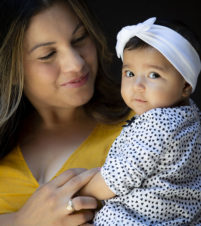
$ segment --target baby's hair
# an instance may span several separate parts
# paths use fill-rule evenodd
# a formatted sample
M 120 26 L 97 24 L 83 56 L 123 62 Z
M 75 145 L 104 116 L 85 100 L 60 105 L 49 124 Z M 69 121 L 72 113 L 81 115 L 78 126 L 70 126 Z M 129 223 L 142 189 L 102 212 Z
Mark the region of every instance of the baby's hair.
M 155 23 L 156 24 L 168 27 L 182 35 L 184 38 L 188 40 L 195 49 L 197 52 L 200 58 L 201 58 L 201 45 L 200 40 L 197 34 L 188 26 L 184 23 L 180 21 L 176 20 L 170 20 L 164 19 L 166 20 L 158 19 L 157 19 Z M 135 36 L 129 40 L 125 46 L 125 49 L 132 50 L 139 48 L 145 48 L 150 46 L 150 45 Z

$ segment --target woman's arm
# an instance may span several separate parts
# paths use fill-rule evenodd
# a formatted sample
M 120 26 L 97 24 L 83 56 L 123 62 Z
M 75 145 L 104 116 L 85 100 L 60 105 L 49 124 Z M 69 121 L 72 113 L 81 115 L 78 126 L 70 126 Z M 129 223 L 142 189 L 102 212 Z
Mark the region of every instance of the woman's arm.
M 94 198 L 90 197 L 73 197 L 75 193 L 87 183 L 97 171 L 96 169 L 84 171 L 83 169 L 72 169 L 63 173 L 50 182 L 42 186 L 32 195 L 21 209 L 15 213 L 8 214 L 4 214 L 0 215 L 0 224 L 4 226 L 51 226 L 55 225 L 60 226 L 66 225 L 64 226 L 72 225 L 74 226 L 83 224 L 89 221 L 93 218 L 93 212 L 88 210 L 97 208 L 97 202 Z M 70 198 L 72 200 L 75 211 L 65 209 Z
M 105 182 L 100 172 L 97 172 L 92 178 L 87 185 L 84 186 L 79 193 L 81 195 L 92 196 L 99 200 L 105 200 L 114 197 L 115 195 L 109 188 Z

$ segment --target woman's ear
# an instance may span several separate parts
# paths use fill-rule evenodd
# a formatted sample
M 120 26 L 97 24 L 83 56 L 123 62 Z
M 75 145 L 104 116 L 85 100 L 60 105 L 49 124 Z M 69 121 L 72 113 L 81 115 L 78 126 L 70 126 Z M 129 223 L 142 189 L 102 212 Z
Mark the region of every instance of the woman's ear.
M 185 82 L 183 90 L 183 92 L 182 96 L 185 98 L 186 98 L 190 96 L 192 92 L 192 88 L 190 84 L 186 82 Z

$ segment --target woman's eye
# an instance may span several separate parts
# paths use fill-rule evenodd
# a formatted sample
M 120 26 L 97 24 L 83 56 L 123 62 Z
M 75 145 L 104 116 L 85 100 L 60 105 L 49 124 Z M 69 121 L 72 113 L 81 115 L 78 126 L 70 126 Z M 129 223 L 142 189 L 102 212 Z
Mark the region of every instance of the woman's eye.
M 149 78 L 154 79 L 161 77 L 160 76 L 160 75 L 154 72 L 153 72 L 149 74 Z
M 77 44 L 85 39 L 89 36 L 88 32 L 86 32 L 81 36 L 72 41 L 73 46 L 74 45 Z
M 38 58 L 41 60 L 47 60 L 52 57 L 55 53 L 55 51 L 53 51 L 47 55 L 43 57 Z
M 134 73 L 130 71 L 126 71 L 125 73 L 126 77 L 133 77 L 134 75 Z

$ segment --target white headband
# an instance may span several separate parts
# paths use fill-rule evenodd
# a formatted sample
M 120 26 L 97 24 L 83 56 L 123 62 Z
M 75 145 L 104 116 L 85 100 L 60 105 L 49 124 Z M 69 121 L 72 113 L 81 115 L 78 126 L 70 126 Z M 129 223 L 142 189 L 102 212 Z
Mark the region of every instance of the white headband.
M 193 91 L 195 90 L 197 79 L 201 69 L 201 62 L 198 54 L 191 44 L 185 38 L 175 31 L 167 27 L 159 25 L 154 24 L 156 18 L 154 17 L 136 25 L 129 26 L 123 27 L 120 31 L 117 36 L 117 41 L 116 48 L 117 56 L 123 60 L 123 52 L 126 44 L 132 37 L 136 36 L 148 44 L 156 49 L 175 67 L 184 78 L 192 87 Z

